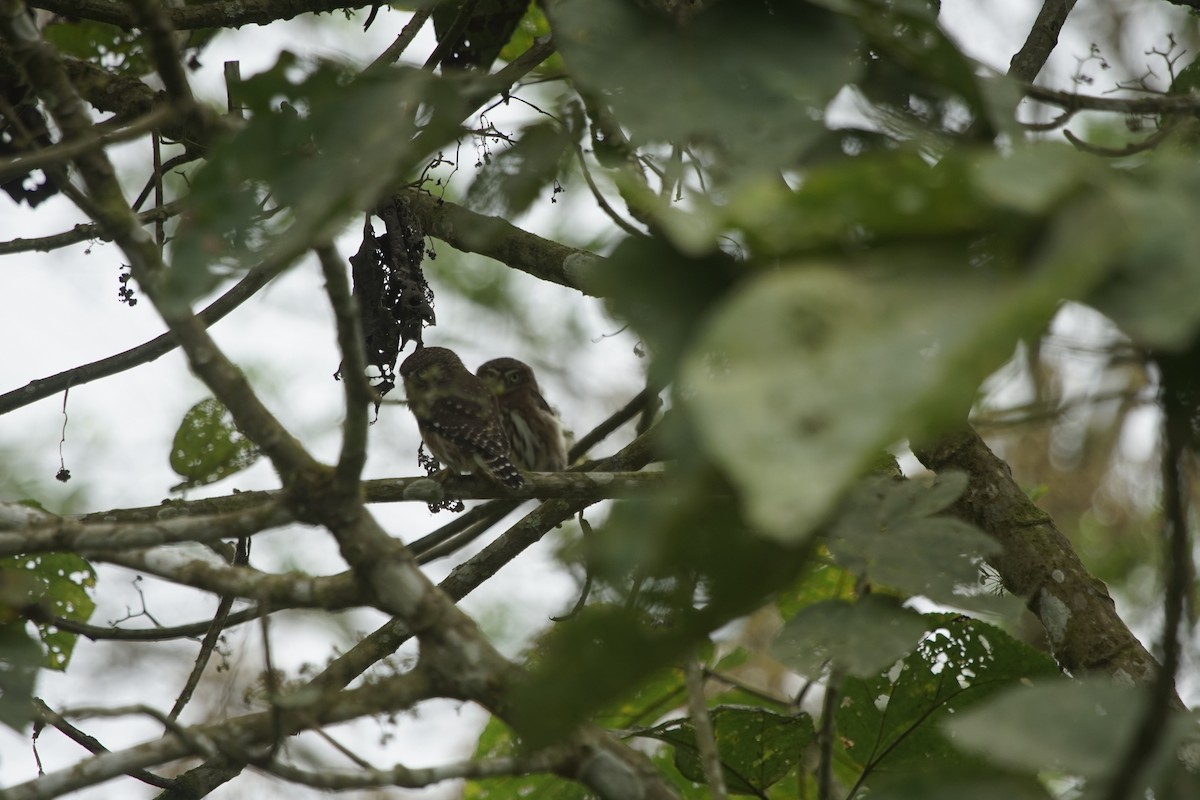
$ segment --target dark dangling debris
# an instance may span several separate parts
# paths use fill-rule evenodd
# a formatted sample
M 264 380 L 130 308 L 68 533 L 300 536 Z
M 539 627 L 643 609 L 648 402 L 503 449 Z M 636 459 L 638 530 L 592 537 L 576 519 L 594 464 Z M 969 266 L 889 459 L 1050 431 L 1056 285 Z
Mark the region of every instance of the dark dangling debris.
M 379 376 L 373 387 L 381 398 L 395 386 L 395 366 L 400 352 L 411 340 L 421 347 L 423 327 L 437 323 L 433 308 L 434 296 L 423 274 L 421 265 L 425 250 L 423 230 L 403 200 L 395 198 L 376 209 L 373 215 L 381 218 L 385 226 L 385 234 L 375 236 L 370 215 L 365 223 L 362 243 L 357 253 L 350 258 L 354 295 L 358 303 L 368 363 L 379 371 Z

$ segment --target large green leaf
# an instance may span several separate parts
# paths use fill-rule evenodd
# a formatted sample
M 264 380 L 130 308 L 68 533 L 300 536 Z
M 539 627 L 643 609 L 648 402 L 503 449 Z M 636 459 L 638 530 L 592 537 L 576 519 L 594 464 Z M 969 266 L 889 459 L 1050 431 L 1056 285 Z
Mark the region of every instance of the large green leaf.
M 771 646 L 772 654 L 792 669 L 811 679 L 819 679 L 828 663 L 850 674 L 864 677 L 873 676 L 913 649 L 929 627 L 929 621 L 915 612 L 899 607 L 894 600 L 877 595 L 870 595 L 854 603 L 838 600 L 827 600 L 805 608 L 786 623 Z
M 208 484 L 245 469 L 257 461 L 261 454 L 257 447 L 236 428 L 228 410 L 217 398 L 206 398 L 193 406 L 185 415 L 174 437 L 170 457 L 170 464 L 173 470 L 186 480 L 172 488 L 178 490 Z
M 994 611 L 1007 607 L 1015 613 L 1020 607 L 1018 599 L 985 593 L 979 583 L 981 562 L 1000 551 L 998 543 L 973 525 L 953 517 L 939 515 L 964 491 L 967 479 L 962 473 L 945 473 L 930 488 L 914 481 L 898 481 L 881 477 L 868 478 L 853 489 L 829 535 L 829 549 L 842 567 L 873 582 L 913 595 L 921 595 L 949 606 Z
M 1108 678 L 1087 680 L 1062 679 L 1039 681 L 1032 685 L 1016 686 L 944 724 L 944 729 L 956 745 L 1001 766 L 1035 772 L 1050 770 L 1100 780 L 1109 778 L 1131 745 L 1146 709 L 1147 695 L 1143 689 L 1119 685 Z M 1172 712 L 1165 717 L 1166 737 L 1156 757 L 1150 759 L 1151 773 L 1172 768 L 1177 748 L 1195 727 L 1196 715 Z M 1173 794 L 1155 796 L 1195 797 L 1200 785 L 1200 776 L 1192 775 L 1188 782 L 1190 793 L 1180 793 L 1182 786 L 1174 785 Z
M 1200 292 L 1200 267 L 1195 256 L 1200 250 L 1200 227 L 1194 222 L 1200 210 L 1200 172 L 1192 154 L 1169 152 L 1161 154 L 1115 187 L 1113 191 L 1136 236 L 1122 254 L 1116 276 L 1091 300 L 1096 307 L 1111 318 L 1140 345 L 1167 350 L 1185 349 L 1197 336 L 1200 326 L 1200 308 L 1192 301 Z
M 984 370 L 962 375 L 955 350 L 965 343 L 995 303 L 998 291 L 986 282 L 927 273 L 893 274 L 851 272 L 832 264 L 793 265 L 757 278 L 720 308 L 683 365 L 684 388 L 701 434 L 711 453 L 747 498 L 747 513 L 762 531 L 784 540 L 801 539 L 831 510 L 843 485 L 864 471 L 882 449 L 912 429 L 919 419 L 916 412 L 939 389 L 965 409 Z M 990 353 L 986 364 L 997 366 L 1002 354 Z
M 714 733 L 728 790 L 732 793 L 761 796 L 800 762 L 806 748 L 814 738 L 813 720 L 805 713 L 789 716 L 754 707 L 720 706 L 710 710 Z M 674 762 L 680 773 L 690 781 L 703 782 L 705 778 L 699 756 L 694 727 L 688 718 L 666 722 L 640 734 L 669 743 L 674 751 Z
M 966 758 L 950 745 L 940 726 L 949 715 L 958 714 L 1022 680 L 1059 674 L 1056 665 L 1048 656 L 1016 640 L 998 628 L 966 617 L 931 616 L 930 623 L 942 622 L 912 653 L 885 673 L 869 678 L 848 678 L 842 685 L 842 698 L 836 713 L 837 728 L 847 756 L 862 772 L 864 782 L 871 782 L 877 774 L 901 775 L 960 765 Z M 968 763 L 978 766 L 978 759 Z
M 822 117 L 825 106 L 859 71 L 860 34 L 846 19 L 807 3 L 774 3 L 757 0 L 714 4 L 683 26 L 625 0 L 563 0 L 551 7 L 551 21 L 558 46 L 573 80 L 586 89 L 600 94 L 636 143 L 671 141 L 712 146 L 744 166 L 773 167 L 789 164 L 824 130 Z
M 765 533 L 784 540 L 804 540 L 832 511 L 845 487 L 874 463 L 883 449 L 901 439 L 928 435 L 964 421 L 980 381 L 1010 356 L 1019 338 L 1041 332 L 1064 298 L 1083 295 L 1105 276 L 1129 232 L 1113 204 L 1102 195 L 1067 204 L 1043 233 L 1031 266 L 1019 271 L 1009 260 L 990 255 L 987 247 L 883 247 L 846 260 L 817 259 L 783 264 L 752 279 L 720 305 L 701 329 L 683 363 L 681 388 L 705 447 L 743 494 L 748 518 Z

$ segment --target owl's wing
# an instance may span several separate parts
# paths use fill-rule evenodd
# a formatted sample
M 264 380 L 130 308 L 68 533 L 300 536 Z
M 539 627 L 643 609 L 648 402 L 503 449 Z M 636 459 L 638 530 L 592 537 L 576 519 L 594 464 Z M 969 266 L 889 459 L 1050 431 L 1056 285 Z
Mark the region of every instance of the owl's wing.
M 442 397 L 435 400 L 428 416 L 424 421 L 427 426 L 458 447 L 488 457 L 507 456 L 509 449 L 507 438 L 494 407 L 474 400 L 455 397 Z M 488 401 L 494 401 L 489 394 Z

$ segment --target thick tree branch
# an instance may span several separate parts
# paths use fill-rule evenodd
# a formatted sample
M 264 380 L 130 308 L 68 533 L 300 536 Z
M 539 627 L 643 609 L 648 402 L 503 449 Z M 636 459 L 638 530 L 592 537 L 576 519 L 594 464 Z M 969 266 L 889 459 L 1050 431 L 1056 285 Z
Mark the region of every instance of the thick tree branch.
M 405 710 L 431 695 L 431 685 L 427 674 L 419 667 L 410 672 L 377 681 L 368 686 L 325 695 L 301 691 L 280 699 L 274 709 L 241 716 L 218 723 L 183 729 L 182 734 L 169 732 L 161 738 L 128 749 L 100 754 L 80 764 L 50 773 L 4 790 L 5 800 L 46 800 L 83 788 L 96 785 L 132 771 L 169 763 L 190 755 L 207 755 L 204 749 L 213 748 L 229 754 L 247 754 L 256 747 L 270 742 L 281 727 L 290 731 L 301 731 L 370 715 Z
M 338 610 L 370 604 L 370 599 L 351 573 L 345 572 L 329 576 L 312 576 L 297 572 L 278 574 L 265 573 L 249 567 L 231 566 L 213 556 L 208 560 L 195 554 L 164 550 L 98 554 L 92 557 L 93 561 L 113 564 L 218 595 L 227 595 L 254 600 L 271 608 L 319 608 L 327 610 Z
M 519 491 L 508 490 L 485 479 L 471 476 L 454 476 L 440 482 L 427 476 L 368 480 L 363 482 L 365 502 L 370 503 L 413 502 L 436 503 L 445 500 L 498 498 L 524 500 L 536 498 L 586 499 L 590 502 L 609 498 L 630 496 L 663 488 L 670 478 L 661 472 L 610 472 L 598 466 L 590 472 L 526 473 L 529 486 Z M 74 522 L 125 524 L 240 512 L 280 499 L 280 490 L 240 492 L 222 497 L 185 501 L 168 501 L 156 506 L 96 512 L 70 519 Z M 0 533 L 0 543 L 7 541 Z M 603 459 L 598 465 L 610 463 Z
M 1058 41 L 1059 34 L 1070 12 L 1075 5 L 1076 0 L 1044 0 L 1043 4 L 1024 44 L 1011 60 L 1008 75 L 1021 81 L 1032 83 L 1046 62 Z
M 276 763 L 264 767 L 266 772 L 288 781 L 329 791 L 341 791 L 392 786 L 411 788 L 421 788 L 452 779 L 479 779 L 553 771 L 563 763 L 565 754 L 555 748 L 521 757 L 486 760 L 472 760 L 438 767 L 412 768 L 398 764 L 388 769 L 373 769 L 354 772 L 337 771 L 330 769 L 320 771 L 304 770 L 293 766 Z
M 0 557 L 41 552 L 74 552 L 85 555 L 122 550 L 138 549 L 184 542 L 210 542 L 225 538 L 239 538 L 293 522 L 294 518 L 276 499 L 234 511 L 212 516 L 179 517 L 157 521 L 135 522 L 106 522 L 84 523 L 78 520 L 57 518 L 50 522 L 44 521 L 20 530 L 0 531 Z
M 406 189 L 400 195 L 421 222 L 427 234 L 443 241 L 458 250 L 487 256 L 540 279 L 578 290 L 587 295 L 596 295 L 589 286 L 589 276 L 595 271 L 603 268 L 604 258 L 586 251 L 566 246 L 525 231 L 500 218 L 482 215 L 415 189 Z
M 164 16 L 175 29 L 182 30 L 209 28 L 236 28 L 249 24 L 265 25 L 275 21 L 291 19 L 305 13 L 335 12 L 344 9 L 356 9 L 370 6 L 373 2 L 361 0 L 240 0 L 236 3 L 224 2 L 211 2 L 163 9 Z M 35 0 L 28 5 L 68 17 L 86 19 L 109 23 L 125 29 L 136 27 L 137 19 L 126 4 L 109 0 Z
M 1095 671 L 1143 684 L 1157 675 L 1158 664 L 1121 620 L 1104 584 L 1088 572 L 1069 541 L 1046 513 L 1034 505 L 1013 478 L 1008 465 L 994 454 L 972 429 L 914 449 L 917 456 L 932 471 L 961 470 L 970 477 L 967 489 L 951 510 L 997 539 L 1004 549 L 993 561 L 1008 591 L 1023 599 L 1044 626 L 1054 655 L 1063 667 L 1076 676 Z
M 359 480 L 367 455 L 368 408 L 372 398 L 366 376 L 367 360 L 357 304 L 352 295 L 345 264 L 331 244 L 317 248 L 328 295 L 335 314 L 338 345 L 343 358 L 338 374 L 343 384 L 346 410 L 342 449 L 336 469 L 336 477 L 344 492 L 358 491 Z

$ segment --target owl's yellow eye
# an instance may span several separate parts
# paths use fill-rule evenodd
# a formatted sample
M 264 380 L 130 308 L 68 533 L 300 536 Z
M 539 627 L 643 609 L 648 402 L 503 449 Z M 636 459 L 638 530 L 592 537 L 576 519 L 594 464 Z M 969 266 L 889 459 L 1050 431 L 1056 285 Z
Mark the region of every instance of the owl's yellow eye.
M 510 371 L 507 375 L 508 382 L 512 384 L 516 384 L 519 380 L 520 374 L 516 371 Z

